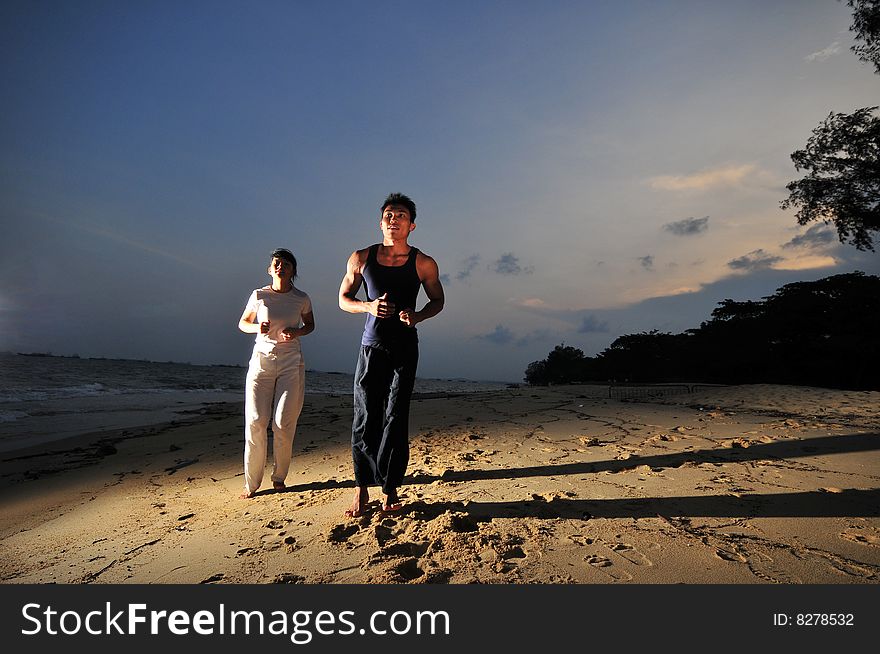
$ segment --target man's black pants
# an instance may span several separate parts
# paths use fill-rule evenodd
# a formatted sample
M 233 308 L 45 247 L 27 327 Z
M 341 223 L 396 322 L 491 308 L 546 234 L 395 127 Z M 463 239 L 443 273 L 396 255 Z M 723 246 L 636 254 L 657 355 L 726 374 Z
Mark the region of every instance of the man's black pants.
M 354 380 L 354 415 L 352 429 L 352 449 L 355 480 L 359 487 L 379 485 L 385 494 L 392 493 L 402 484 L 409 457 L 408 427 L 410 402 L 413 390 L 418 359 L 418 342 L 414 341 L 409 343 L 399 343 L 392 347 L 361 345 Z

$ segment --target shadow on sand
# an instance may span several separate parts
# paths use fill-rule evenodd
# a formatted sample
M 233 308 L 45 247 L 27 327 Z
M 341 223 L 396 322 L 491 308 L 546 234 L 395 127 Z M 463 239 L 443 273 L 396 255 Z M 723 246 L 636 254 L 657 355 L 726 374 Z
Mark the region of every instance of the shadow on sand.
M 549 501 L 541 499 L 504 502 L 466 502 L 410 503 L 404 507 L 403 513 L 437 515 L 449 510 L 464 512 L 477 519 L 489 519 L 493 517 L 528 517 L 588 519 L 592 517 L 633 518 L 664 516 L 721 517 L 880 517 L 880 489 L 849 490 L 837 493 L 822 491 L 744 495 L 716 495 L 590 500 L 556 498 Z M 656 471 L 691 464 L 721 464 L 765 460 L 778 461 L 798 458 L 880 450 L 880 433 L 832 436 L 753 445 L 749 447 L 707 449 L 681 453 L 630 457 L 626 460 L 612 460 L 501 469 L 449 470 L 440 475 L 415 475 L 406 478 L 404 483 L 410 485 L 426 485 L 436 481 L 457 482 L 545 477 L 623 471 L 646 465 Z M 289 486 L 284 492 L 303 492 L 317 490 L 355 488 L 354 480 L 329 480 Z

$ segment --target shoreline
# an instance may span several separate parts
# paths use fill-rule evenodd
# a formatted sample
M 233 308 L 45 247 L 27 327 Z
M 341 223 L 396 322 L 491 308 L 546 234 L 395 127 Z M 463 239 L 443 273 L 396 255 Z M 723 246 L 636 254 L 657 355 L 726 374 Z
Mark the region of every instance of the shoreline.
M 880 393 L 764 385 L 720 388 L 646 403 L 600 398 L 587 386 L 528 387 L 476 393 L 429 393 L 412 400 L 410 467 L 401 494 L 406 504 L 401 513 L 383 514 L 376 509 L 377 489 L 367 515 L 354 521 L 343 516 L 354 488 L 350 459 L 350 405 L 346 396 L 308 395 L 298 429 L 287 490 L 278 494 L 264 489 L 253 500 L 240 500 L 243 415 L 240 403 L 228 402 L 175 423 L 163 423 L 110 436 L 80 435 L 52 453 L 3 457 L 3 483 L 0 582 L 5 583 L 609 583 L 878 583 L 880 568 Z
M 26 445 L 0 449 L 0 464 L 21 458 L 45 456 L 64 453 L 72 448 L 93 446 L 105 441 L 113 444 L 126 438 L 140 437 L 145 430 L 151 433 L 168 427 L 198 421 L 200 416 L 211 415 L 215 413 L 228 413 L 228 409 L 233 408 L 243 414 L 244 398 L 235 400 L 214 400 L 206 399 L 189 403 L 189 408 L 164 407 L 156 410 L 145 409 L 139 413 L 163 413 L 169 416 L 156 422 L 133 422 L 124 426 L 101 429 L 85 429 L 79 432 L 57 438 L 42 440 Z M 420 392 L 413 393 L 412 400 L 451 399 L 460 397 L 485 395 L 504 391 L 500 390 Z M 306 399 L 313 397 L 325 397 L 333 399 L 343 399 L 351 396 L 342 393 L 326 391 L 317 391 L 305 394 Z
M 237 401 L 208 401 L 195 408 L 174 411 L 180 417 L 156 422 L 102 430 L 87 431 L 55 440 L 40 442 L 22 447 L 0 451 L 0 488 L 8 487 L 6 480 L 10 475 L 11 464 L 39 459 L 79 454 L 95 463 L 101 459 L 116 453 L 116 444 L 128 440 L 149 437 L 179 427 L 201 423 L 205 420 L 226 420 L 244 413 L 244 399 Z M 414 393 L 411 401 L 450 399 L 462 397 L 492 395 L 503 391 L 439 392 Z M 306 393 L 306 399 L 317 396 L 333 400 L 344 399 L 345 395 L 329 392 Z M 37 473 L 52 474 L 61 470 L 37 471 Z M 88 465 L 88 461 L 81 464 Z
M 202 366 L 169 362 L 164 364 L 138 360 L 89 359 L 49 356 L 7 355 L 0 363 L 3 373 L 0 377 L 0 456 L 43 443 L 48 450 L 58 447 L 52 443 L 88 432 L 113 432 L 182 419 L 186 414 L 217 402 L 240 402 L 244 399 L 245 368 L 238 366 Z M 324 372 L 308 369 L 306 395 L 324 394 L 350 396 L 354 376 L 340 372 Z M 506 386 L 499 382 L 477 382 L 464 380 L 416 378 L 416 392 L 434 394 L 495 390 Z

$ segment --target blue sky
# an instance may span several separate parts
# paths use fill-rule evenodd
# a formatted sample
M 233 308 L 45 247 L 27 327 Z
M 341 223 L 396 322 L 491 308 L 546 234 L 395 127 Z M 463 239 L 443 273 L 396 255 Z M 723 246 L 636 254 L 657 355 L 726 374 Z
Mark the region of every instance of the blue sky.
M 676 332 L 699 324 L 722 298 L 759 298 L 787 282 L 858 270 L 880 274 L 878 255 L 839 245 L 821 225 L 810 232 L 777 206 L 796 174 L 789 156 L 831 110 L 845 112 L 880 102 L 880 79 L 851 53 L 850 10 L 843 2 L 758 2 L 5 2 L 0 10 L 0 78 L 5 92 L 0 129 L 0 349 L 210 363 L 245 363 L 252 343 L 235 326 L 250 290 L 267 283 L 266 260 L 274 246 L 291 247 L 300 261 L 298 286 L 312 295 L 318 329 L 302 342 L 309 368 L 351 371 L 364 317 L 344 314 L 335 301 L 349 253 L 379 240 L 378 208 L 387 192 L 404 191 L 416 201 L 420 213 L 411 242 L 436 258 L 445 283 L 447 308 L 421 327 L 421 375 L 519 381 L 526 366 L 563 341 L 594 355 L 620 334 L 656 328 Z

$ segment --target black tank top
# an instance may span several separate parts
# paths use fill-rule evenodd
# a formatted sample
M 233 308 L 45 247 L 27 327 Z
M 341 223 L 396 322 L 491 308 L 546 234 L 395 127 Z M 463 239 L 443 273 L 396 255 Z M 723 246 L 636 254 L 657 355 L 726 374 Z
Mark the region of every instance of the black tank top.
M 417 341 L 417 330 L 400 321 L 397 312 L 406 309 L 415 310 L 416 301 L 421 284 L 416 267 L 417 248 L 412 247 L 405 263 L 400 266 L 385 266 L 378 263 L 377 254 L 380 244 L 375 244 L 369 248 L 368 258 L 362 272 L 367 295 L 367 301 L 372 301 L 387 292 L 389 300 L 396 305 L 395 316 L 379 319 L 368 312 L 361 345 L 375 346 L 380 345 L 392 346 L 399 342 Z

